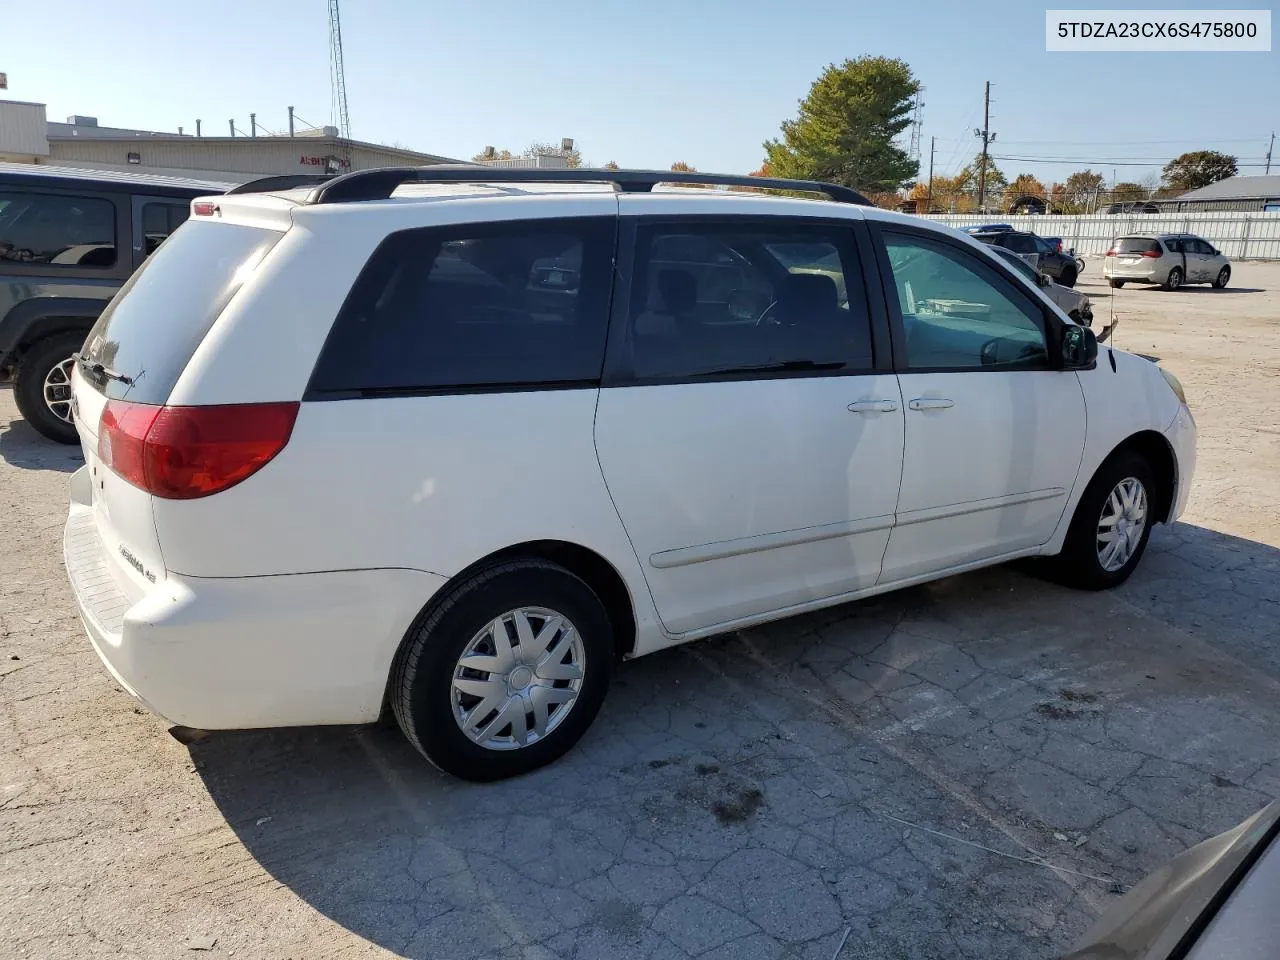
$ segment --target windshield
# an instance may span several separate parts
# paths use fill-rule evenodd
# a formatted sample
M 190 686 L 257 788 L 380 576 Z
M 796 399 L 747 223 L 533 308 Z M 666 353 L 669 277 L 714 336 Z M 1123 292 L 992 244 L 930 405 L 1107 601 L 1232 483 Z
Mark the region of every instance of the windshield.
M 90 332 L 82 355 L 88 360 L 133 380 L 132 384 L 104 376 L 91 377 L 98 389 L 113 398 L 127 397 L 141 403 L 164 404 L 179 376 L 212 324 L 264 256 L 284 234 L 262 228 L 194 220 L 176 230 L 117 293 Z

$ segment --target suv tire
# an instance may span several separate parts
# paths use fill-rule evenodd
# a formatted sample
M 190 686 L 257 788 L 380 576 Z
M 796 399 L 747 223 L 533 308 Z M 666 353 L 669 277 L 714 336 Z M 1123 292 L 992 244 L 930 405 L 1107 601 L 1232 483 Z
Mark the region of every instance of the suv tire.
M 1146 548 L 1152 527 L 1155 498 L 1154 473 L 1146 459 L 1135 452 L 1120 452 L 1104 462 L 1088 485 L 1078 504 L 1061 553 L 1054 560 L 1055 573 L 1060 581 L 1080 589 L 1099 590 L 1117 586 L 1127 580 L 1137 566 Z M 1117 555 L 1107 558 L 1107 549 L 1118 535 L 1124 542 Z M 1140 520 L 1133 519 L 1140 509 Z M 1112 539 L 1102 541 L 1104 534 Z
M 393 666 L 389 694 L 395 716 L 408 741 L 439 769 L 469 781 L 492 781 L 532 771 L 559 758 L 579 740 L 598 713 L 609 684 L 614 657 L 613 631 L 605 607 L 588 585 L 564 567 L 533 557 L 506 561 L 482 568 L 445 592 L 440 602 L 432 602 L 409 632 Z M 466 733 L 463 728 L 470 715 L 475 721 Z M 534 645 L 545 638 L 548 650 Z M 499 629 L 507 640 L 499 642 Z
M 76 444 L 79 439 L 75 425 L 71 420 L 69 370 L 67 366 L 72 354 L 83 345 L 85 335 L 82 331 L 53 335 L 32 345 L 18 364 L 14 384 L 14 397 L 19 410 L 28 423 L 43 436 L 63 444 Z M 46 398 L 46 387 L 57 396 L 66 395 L 65 402 L 50 404 Z M 66 379 L 66 390 L 60 390 L 60 379 Z M 61 415 L 56 411 L 65 411 L 65 418 Z
M 1062 272 L 1060 278 L 1057 282 L 1061 285 L 1070 288 L 1074 287 L 1078 276 L 1078 272 L 1074 266 L 1066 266 Z
M 1181 267 L 1172 267 L 1164 284 L 1165 289 L 1171 291 L 1177 290 L 1181 285 L 1183 281 L 1183 273 Z
M 1108 284 L 1109 282 L 1110 287 L 1118 289 L 1123 287 L 1126 281 L 1122 280 L 1113 279 L 1109 279 Z

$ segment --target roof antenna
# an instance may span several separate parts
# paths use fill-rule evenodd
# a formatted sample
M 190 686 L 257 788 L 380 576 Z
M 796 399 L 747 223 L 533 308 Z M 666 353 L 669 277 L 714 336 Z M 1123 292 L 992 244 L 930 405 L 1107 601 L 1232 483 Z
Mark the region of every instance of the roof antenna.
M 1117 366 L 1114 353 L 1115 332 L 1118 324 L 1115 314 L 1115 301 L 1122 286 L 1112 286 L 1112 293 L 1109 298 L 1109 324 L 1105 332 L 1110 365 L 1113 373 L 1117 371 Z

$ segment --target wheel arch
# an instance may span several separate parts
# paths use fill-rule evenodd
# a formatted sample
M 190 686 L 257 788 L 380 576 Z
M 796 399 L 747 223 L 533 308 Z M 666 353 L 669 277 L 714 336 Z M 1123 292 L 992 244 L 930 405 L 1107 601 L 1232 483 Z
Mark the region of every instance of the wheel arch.
M 384 723 L 390 716 L 390 694 L 396 667 L 406 643 L 452 588 L 486 567 L 519 558 L 543 559 L 560 565 L 584 581 L 600 599 L 605 607 L 613 629 L 615 653 L 619 660 L 634 652 L 637 632 L 634 602 L 623 578 L 611 562 L 594 550 L 568 541 L 545 539 L 514 544 L 492 552 L 470 564 L 448 579 L 423 607 L 403 635 L 389 666 L 381 716 Z
M 36 343 L 53 336 L 82 330 L 87 334 L 109 301 L 105 299 L 54 297 L 34 297 L 18 303 L 0 320 L 0 364 L 13 361 Z
M 1153 505 L 1154 520 L 1161 523 L 1167 523 L 1174 504 L 1178 480 L 1176 458 L 1168 439 L 1155 430 L 1143 430 L 1129 436 L 1119 443 L 1098 465 L 1094 472 L 1094 476 L 1108 463 L 1124 453 L 1138 453 L 1150 464 L 1157 479 L 1157 488 L 1153 493 L 1156 501 Z

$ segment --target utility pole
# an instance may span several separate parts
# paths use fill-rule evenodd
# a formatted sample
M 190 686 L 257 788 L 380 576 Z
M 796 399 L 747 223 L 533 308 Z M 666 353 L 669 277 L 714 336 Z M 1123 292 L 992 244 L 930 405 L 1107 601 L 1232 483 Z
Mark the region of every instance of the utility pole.
M 932 208 L 932 199 L 934 168 L 934 159 L 936 144 L 936 136 L 931 136 L 931 143 L 929 173 L 929 178 L 927 192 L 926 207 L 925 214 L 930 213 Z
M 251 137 L 257 137 L 256 113 L 250 113 L 251 133 Z
M 985 184 L 989 144 L 995 140 L 996 136 L 989 131 L 990 82 L 988 80 L 985 85 L 984 100 L 984 124 L 981 130 L 975 129 L 975 136 L 980 137 L 982 141 L 982 150 L 980 163 L 979 178 L 978 209 L 980 213 L 985 213 Z
M 1264 175 L 1269 175 L 1273 149 L 1275 140 L 1274 130 L 1271 134 L 1268 150 L 1266 156 L 1266 167 Z

